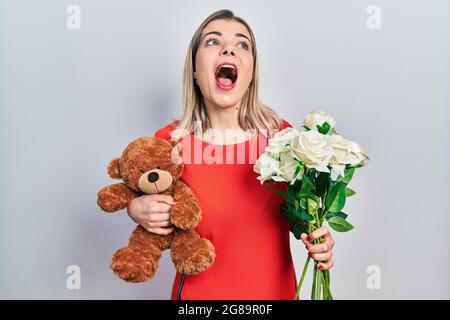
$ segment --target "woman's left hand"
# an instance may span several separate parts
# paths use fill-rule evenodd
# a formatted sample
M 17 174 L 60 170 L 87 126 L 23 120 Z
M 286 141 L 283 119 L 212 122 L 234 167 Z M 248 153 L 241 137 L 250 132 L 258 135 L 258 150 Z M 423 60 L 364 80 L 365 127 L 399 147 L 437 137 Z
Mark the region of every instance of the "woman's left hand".
M 335 243 L 329 231 L 326 227 L 322 226 L 313 232 L 309 234 L 309 235 L 305 233 L 301 234 L 301 239 L 305 245 L 306 249 L 309 251 L 308 255 L 313 259 L 318 261 L 318 268 L 321 270 L 327 270 L 333 267 L 332 253 L 332 249 Z M 319 244 L 312 244 L 313 240 L 320 238 L 321 236 L 324 240 L 324 242 Z

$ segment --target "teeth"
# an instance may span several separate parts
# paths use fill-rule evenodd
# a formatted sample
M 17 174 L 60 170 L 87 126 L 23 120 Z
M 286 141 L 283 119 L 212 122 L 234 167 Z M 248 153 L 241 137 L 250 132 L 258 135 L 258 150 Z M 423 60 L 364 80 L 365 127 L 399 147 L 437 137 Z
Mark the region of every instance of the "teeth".
M 216 69 L 215 76 L 218 74 L 221 69 L 225 67 L 230 68 L 234 70 L 235 70 L 235 66 L 234 66 L 230 64 L 224 64 L 222 65 L 221 65 Z
M 221 64 L 220 68 L 226 67 L 234 69 L 236 68 L 232 65 L 226 64 L 222 65 Z

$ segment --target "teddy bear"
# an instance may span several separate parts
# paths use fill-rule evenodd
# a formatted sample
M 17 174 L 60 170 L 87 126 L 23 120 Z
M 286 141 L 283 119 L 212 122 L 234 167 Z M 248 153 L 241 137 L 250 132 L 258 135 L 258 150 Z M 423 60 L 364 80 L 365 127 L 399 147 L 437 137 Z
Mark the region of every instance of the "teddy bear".
M 104 212 L 115 212 L 126 208 L 131 200 L 144 194 L 158 194 L 171 195 L 176 203 L 170 208 L 170 220 L 174 227 L 174 231 L 167 235 L 159 235 L 146 231 L 142 226 L 138 225 L 131 235 L 127 246 L 116 251 L 113 256 L 110 265 L 113 271 L 117 276 L 126 281 L 136 283 L 147 281 L 153 277 L 159 265 L 160 258 L 163 251 L 170 248 L 170 255 L 177 271 L 188 275 L 197 274 L 206 270 L 211 266 L 215 258 L 215 250 L 213 244 L 208 240 L 200 236 L 195 230 L 201 218 L 201 209 L 197 198 L 192 189 L 180 179 L 183 171 L 184 165 L 180 157 L 182 150 L 177 141 L 167 140 L 151 136 L 136 139 L 125 148 L 120 158 L 113 159 L 108 166 L 108 175 L 114 179 L 122 179 L 121 183 L 108 185 L 98 192 L 97 203 Z

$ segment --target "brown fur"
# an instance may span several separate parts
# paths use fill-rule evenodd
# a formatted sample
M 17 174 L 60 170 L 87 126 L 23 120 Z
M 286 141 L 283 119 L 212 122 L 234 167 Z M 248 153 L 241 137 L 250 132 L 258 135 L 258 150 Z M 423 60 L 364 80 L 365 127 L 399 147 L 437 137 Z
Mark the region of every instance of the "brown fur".
M 197 199 L 193 191 L 180 179 L 183 169 L 183 163 L 172 163 L 171 152 L 176 143 L 155 137 L 142 137 L 129 144 L 125 149 L 121 157 L 112 160 L 108 166 L 108 174 L 113 178 L 122 179 L 123 183 L 114 184 L 103 188 L 98 193 L 97 202 L 101 209 L 107 212 L 114 212 L 126 208 L 131 200 L 143 194 L 140 187 L 146 190 L 156 190 L 167 188 L 158 193 L 172 195 L 177 203 L 171 207 L 170 214 L 171 223 L 176 227 L 175 231 L 168 235 L 158 235 L 148 232 L 143 227 L 138 226 L 131 235 L 128 246 L 120 249 L 112 256 L 111 267 L 116 275 L 125 281 L 138 283 L 151 279 L 157 270 L 162 252 L 167 249 L 171 248 L 171 256 L 177 271 L 181 273 L 196 274 L 204 271 L 211 266 L 215 258 L 215 250 L 213 245 L 209 240 L 200 237 L 194 229 L 198 224 L 201 218 L 201 210 Z M 150 174 L 164 176 L 164 179 L 152 181 Z M 167 187 L 167 172 L 171 175 L 173 181 L 171 185 Z

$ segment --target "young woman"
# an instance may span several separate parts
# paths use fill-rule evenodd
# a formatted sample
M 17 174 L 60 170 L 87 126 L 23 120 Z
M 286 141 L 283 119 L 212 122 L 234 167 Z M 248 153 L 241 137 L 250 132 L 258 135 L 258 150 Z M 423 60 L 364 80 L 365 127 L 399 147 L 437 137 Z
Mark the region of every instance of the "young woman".
M 156 136 L 166 139 L 177 139 L 182 143 L 185 166 L 182 178 L 197 194 L 203 213 L 202 220 L 196 229 L 200 235 L 213 242 L 216 252 L 215 261 L 209 269 L 197 275 L 176 274 L 172 292 L 172 299 L 293 299 L 296 288 L 295 273 L 289 245 L 289 226 L 279 212 L 281 199 L 261 185 L 253 168 L 256 158 L 262 153 L 270 135 L 291 125 L 279 117 L 275 112 L 261 103 L 258 96 L 258 72 L 257 53 L 254 35 L 248 24 L 228 10 L 221 10 L 212 14 L 199 26 L 192 39 L 189 47 L 184 70 L 184 111 L 182 117 L 157 131 Z M 170 196 L 158 195 L 146 195 L 133 200 L 127 209 L 131 218 L 150 232 L 167 235 L 173 231 L 170 221 L 170 208 L 175 202 Z M 333 240 L 328 230 L 324 227 L 308 235 L 304 233 L 301 238 L 311 257 L 320 261 L 319 267 L 324 270 L 333 267 L 332 254 Z M 319 237 L 324 237 L 325 243 L 314 245 L 310 242 Z

